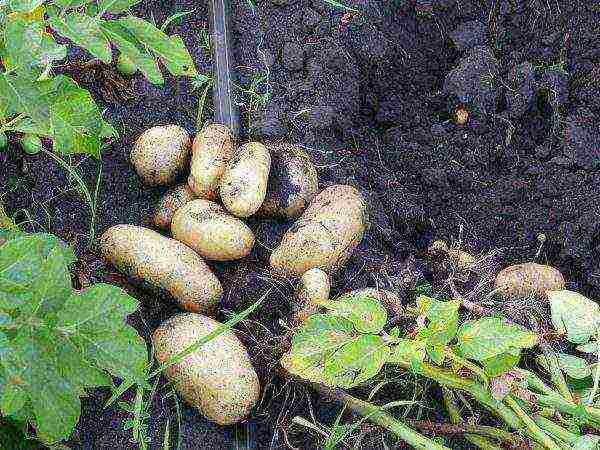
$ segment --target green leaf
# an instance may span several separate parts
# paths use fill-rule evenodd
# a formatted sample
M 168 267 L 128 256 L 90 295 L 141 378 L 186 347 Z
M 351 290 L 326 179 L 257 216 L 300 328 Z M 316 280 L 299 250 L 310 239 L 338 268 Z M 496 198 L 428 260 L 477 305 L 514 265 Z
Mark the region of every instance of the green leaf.
M 16 12 L 27 13 L 31 12 L 41 5 L 46 1 L 44 0 L 9 0 L 8 5 L 12 10 Z
M 99 20 L 89 16 L 76 12 L 72 12 L 64 16 L 56 16 L 48 18 L 48 22 L 55 31 L 74 42 L 77 45 L 87 50 L 94 56 L 109 64 L 112 59 L 112 55 L 109 43 L 101 30 Z
M 49 118 L 49 100 L 52 95 L 54 85 L 52 81 L 33 82 L 27 78 L 12 75 L 0 74 L 0 109 L 9 117 L 21 113 L 29 117 L 43 133 L 38 134 L 49 135 L 53 134 Z
M 153 57 L 147 53 L 143 46 L 133 34 L 120 24 L 113 21 L 102 21 L 101 26 L 102 30 L 109 40 L 116 45 L 120 52 L 128 57 L 133 63 L 152 84 L 163 85 L 164 80 L 160 71 L 157 63 Z
M 586 344 L 580 345 L 576 347 L 577 350 L 584 353 L 598 353 L 600 344 L 596 341 L 593 341 Z
M 0 410 L 4 416 L 11 416 L 21 410 L 25 405 L 28 397 L 26 391 L 20 387 L 12 384 L 7 384 L 2 392 L 2 395 L 0 401 Z
M 460 301 L 441 301 L 425 296 L 420 296 L 417 300 L 418 307 L 421 314 L 426 316 L 429 321 L 427 328 L 429 332 L 427 337 L 429 346 L 437 347 L 444 346 L 450 342 L 455 336 L 458 328 L 458 310 L 460 306 Z
M 481 360 L 486 375 L 492 378 L 497 377 L 506 373 L 513 369 L 519 362 L 521 353 L 519 349 L 509 349 L 507 352 L 499 354 L 489 358 Z
M 458 349 L 464 357 L 478 361 L 488 359 L 506 352 L 512 348 L 529 348 L 535 346 L 538 341 L 537 335 L 522 328 L 516 325 L 509 324 L 502 319 L 493 317 L 487 317 L 480 319 L 463 323 L 459 330 L 457 335 L 458 343 Z
M 589 377 L 591 374 L 591 370 L 586 360 L 564 353 L 553 353 L 548 357 L 555 357 L 557 365 L 570 377 L 576 379 L 583 379 Z M 539 355 L 535 358 L 539 365 L 543 367 L 547 371 L 549 371 L 549 365 L 545 355 Z
M 14 321 L 12 317 L 10 315 L 0 312 L 0 329 L 12 327 L 14 325 Z
M 392 347 L 387 362 L 401 364 L 411 364 L 411 366 L 414 371 L 418 371 L 425 358 L 426 352 L 425 347 L 426 345 L 424 341 L 404 339 L 400 339 L 398 343 Z
M 578 437 L 577 441 L 572 445 L 571 450 L 596 450 L 600 449 L 600 436 L 588 434 L 583 436 Z
M 172 39 L 153 25 L 143 20 L 133 16 L 129 16 L 118 19 L 118 23 L 131 32 L 139 42 L 146 46 L 153 52 L 157 54 L 165 64 L 171 73 L 176 76 L 193 76 L 197 72 L 191 56 L 180 39 Z
M 325 375 L 330 383 L 334 385 L 346 388 L 351 388 L 364 382 L 377 375 L 389 357 L 390 350 L 380 336 L 372 335 L 362 335 L 352 341 L 345 344 L 330 357 L 325 361 Z
M 597 330 L 600 325 L 600 306 L 596 303 L 582 295 L 578 293 L 566 290 L 559 291 L 549 291 L 548 295 L 550 302 L 552 322 L 556 330 L 561 333 L 566 333 L 566 339 L 575 344 L 586 344 L 592 336 L 596 334 Z
M 430 345 L 426 345 L 426 350 L 429 357 L 434 364 L 440 365 L 444 362 L 446 346 L 444 345 Z
M 125 12 L 137 4 L 141 2 L 141 0 L 100 0 L 99 5 L 99 10 L 103 12 L 107 12 L 117 14 Z
M 64 8 L 76 8 L 87 4 L 91 2 L 93 0 L 54 0 L 53 3 L 58 6 Z
M 380 333 L 387 322 L 387 313 L 385 309 L 377 299 L 370 297 L 344 296 L 334 301 L 328 301 L 321 304 L 334 314 L 345 318 L 351 322 L 357 331 L 364 333 Z

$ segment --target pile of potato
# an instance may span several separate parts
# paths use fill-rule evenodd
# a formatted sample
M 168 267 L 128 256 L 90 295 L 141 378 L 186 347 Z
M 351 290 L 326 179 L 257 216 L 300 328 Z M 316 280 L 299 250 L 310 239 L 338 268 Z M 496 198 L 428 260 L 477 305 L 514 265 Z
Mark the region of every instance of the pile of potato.
M 255 243 L 254 233 L 243 220 L 252 217 L 296 219 L 270 258 L 271 270 L 282 276 L 302 277 L 299 307 L 294 320 L 299 325 L 329 296 L 329 273 L 343 267 L 362 238 L 367 225 L 367 206 L 359 191 L 351 186 L 335 185 L 318 192 L 317 172 L 308 155 L 297 146 L 281 143 L 250 142 L 236 148 L 231 132 L 224 125 L 212 124 L 201 130 L 192 142 L 186 130 L 176 125 L 154 127 L 144 132 L 137 140 L 131 152 L 131 161 L 142 181 L 149 186 L 171 186 L 157 206 L 153 219 L 156 228 L 171 235 L 167 237 L 157 231 L 134 225 L 117 225 L 106 230 L 100 239 L 100 249 L 105 259 L 124 274 L 150 288 L 168 292 L 187 313 L 180 314 L 163 323 L 152 336 L 157 361 L 164 362 L 221 325 L 209 316 L 216 313 L 223 291 L 221 284 L 209 265 L 209 261 L 232 261 L 247 257 Z M 245 348 L 231 331 L 221 335 L 167 370 L 166 375 L 184 398 L 215 423 L 226 425 L 243 420 L 257 401 L 260 390 L 257 377 Z M 187 183 L 176 184 L 186 174 Z

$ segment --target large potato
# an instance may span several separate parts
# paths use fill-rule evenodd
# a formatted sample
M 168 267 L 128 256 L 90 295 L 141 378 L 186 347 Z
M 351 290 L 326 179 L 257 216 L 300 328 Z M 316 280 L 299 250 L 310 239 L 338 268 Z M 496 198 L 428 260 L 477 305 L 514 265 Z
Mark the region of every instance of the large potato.
M 138 174 L 144 183 L 151 186 L 172 185 L 188 165 L 191 143 L 190 138 L 186 130 L 176 125 L 169 125 L 150 128 L 140 135 L 135 143 L 131 152 L 131 160 Z
M 339 297 L 337 300 L 350 297 L 355 298 L 366 297 L 370 297 L 378 300 L 391 316 L 395 316 L 401 314 L 404 310 L 401 300 L 395 293 L 388 290 L 375 288 L 362 288 L 364 289 L 355 290 L 347 293 Z
M 210 124 L 200 131 L 195 138 L 193 143 L 192 150 L 191 171 L 188 179 L 188 183 L 190 187 L 198 197 L 214 200 L 217 196 L 219 183 L 225 171 L 227 164 L 233 156 L 234 146 L 234 139 L 230 130 L 227 126 L 220 124 Z
M 353 251 L 362 239 L 367 225 L 367 205 L 359 191 L 353 187 L 345 185 L 332 185 L 318 194 L 300 218 L 284 235 L 280 244 L 273 252 L 270 259 L 271 268 L 276 272 L 285 275 L 298 276 L 311 269 L 317 267 L 329 273 L 338 269 L 346 263 Z
M 250 142 L 239 148 L 227 167 L 220 183 L 220 196 L 227 210 L 236 216 L 244 218 L 255 214 L 261 206 L 265 198 L 271 163 L 271 158 L 269 152 L 264 145 L 256 142 Z
M 173 218 L 171 229 L 173 237 L 187 245 L 203 257 L 207 259 L 221 261 L 229 261 L 239 259 L 248 255 L 253 247 L 255 238 L 251 230 L 244 222 L 229 214 L 219 204 L 203 199 L 197 199 L 188 203 L 177 211 Z
M 100 239 L 100 250 L 105 259 L 121 272 L 137 281 L 141 281 L 148 286 L 165 290 L 173 296 L 184 309 L 195 312 L 213 313 L 222 295 L 222 288 L 220 282 L 200 256 L 187 246 L 173 239 L 165 237 L 150 229 L 132 225 L 116 225 L 104 232 Z
M 297 290 L 297 302 L 294 306 L 294 312 L 292 320 L 292 325 L 294 328 L 306 323 L 309 317 L 318 312 L 321 304 L 329 299 L 330 289 L 330 282 L 328 274 L 318 268 L 314 268 L 301 275 Z
M 547 298 L 546 292 L 553 290 L 561 290 L 565 289 L 565 281 L 560 271 L 553 267 L 530 262 L 511 266 L 508 267 L 499 272 L 495 280 L 495 289 L 506 299 L 514 299 L 528 297 L 536 297 Z
M 310 159 L 309 155 L 298 146 L 284 143 L 269 143 L 265 144 L 271 155 L 272 160 L 265 200 L 257 213 L 264 217 L 298 218 L 318 192 L 318 179 L 317 172 Z
M 196 198 L 193 192 L 187 184 L 181 184 L 166 192 L 164 196 L 160 200 L 155 210 L 153 219 L 156 226 L 164 230 L 170 230 L 173 216 L 177 210 L 189 202 Z
M 175 388 L 188 403 L 199 410 L 206 418 L 221 425 L 230 425 L 245 419 L 258 399 L 260 391 L 259 380 L 245 348 L 232 331 L 228 330 L 207 342 L 180 362 L 167 368 L 165 372 L 166 377 L 173 382 Z M 162 324 L 153 334 L 152 338 L 156 360 L 160 363 L 164 363 L 217 329 L 223 324 L 199 314 L 184 313 L 173 317 Z

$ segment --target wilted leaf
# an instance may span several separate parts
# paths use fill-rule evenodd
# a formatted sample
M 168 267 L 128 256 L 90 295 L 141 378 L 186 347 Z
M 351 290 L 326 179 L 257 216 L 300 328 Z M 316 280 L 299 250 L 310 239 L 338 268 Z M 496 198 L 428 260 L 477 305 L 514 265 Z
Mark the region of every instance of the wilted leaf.
M 365 297 L 344 296 L 339 299 L 334 301 L 328 301 L 321 304 L 325 307 L 332 312 L 331 313 L 345 318 L 350 321 L 359 332 L 376 334 L 381 332 L 387 321 L 387 313 L 385 309 L 377 299 L 365 296 Z
M 458 343 L 458 349 L 464 357 L 478 361 L 485 360 L 509 351 L 512 348 L 529 348 L 534 346 L 538 343 L 538 338 L 536 334 L 528 331 L 516 325 L 509 324 L 501 318 L 488 317 L 463 323 L 459 330 L 457 335 Z
M 381 370 L 389 355 L 390 350 L 380 336 L 370 335 L 362 335 L 354 340 L 345 344 L 326 360 L 325 365 L 325 373 L 326 377 L 331 384 L 345 388 L 349 388 L 360 384 L 376 375 Z
M 563 370 L 569 377 L 576 379 L 584 379 L 591 375 L 591 370 L 586 360 L 564 353 L 553 353 L 547 357 L 555 358 L 555 362 L 561 370 Z M 547 371 L 549 371 L 549 366 L 546 355 L 538 355 L 535 360 Z
M 72 12 L 64 16 L 54 16 L 49 18 L 48 22 L 54 30 L 63 36 L 69 39 L 79 46 L 87 50 L 94 56 L 109 64 L 112 59 L 112 54 L 109 43 L 100 28 L 100 23 L 98 19 L 76 12 Z
M 578 293 L 566 290 L 559 291 L 549 291 L 548 295 L 550 302 L 552 322 L 557 332 L 566 333 L 566 338 L 571 342 L 577 344 L 585 344 L 596 333 L 600 323 L 600 306 L 596 303 L 582 295 Z

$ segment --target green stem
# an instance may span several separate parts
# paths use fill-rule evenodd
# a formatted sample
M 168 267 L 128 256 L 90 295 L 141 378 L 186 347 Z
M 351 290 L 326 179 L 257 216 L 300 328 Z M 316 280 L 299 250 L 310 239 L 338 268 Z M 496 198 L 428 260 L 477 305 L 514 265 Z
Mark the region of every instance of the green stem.
M 550 420 L 537 414 L 534 418 L 535 423 L 541 428 L 557 438 L 569 444 L 573 444 L 579 440 L 578 436 L 575 434 L 570 432 L 564 428 Z
M 506 402 L 521 419 L 526 426 L 533 438 L 543 445 L 549 450 L 561 450 L 559 446 L 551 439 L 543 431 L 521 408 L 515 399 L 510 394 L 505 397 Z
M 561 396 L 556 394 L 534 394 L 535 397 L 540 405 L 556 408 L 560 412 L 575 416 L 581 415 L 581 406 L 568 401 Z M 600 409 L 588 406 L 583 408 L 587 415 L 588 423 L 592 422 L 596 425 L 600 424 Z
M 572 395 L 567 385 L 566 381 L 562 372 L 559 366 L 557 357 L 555 352 L 550 349 L 548 345 L 543 340 L 539 343 L 542 349 L 549 369 L 552 381 L 557 388 L 560 394 L 566 399 L 571 402 L 573 401 Z

